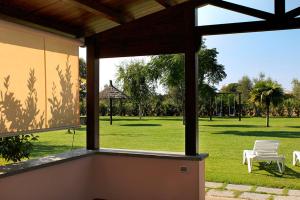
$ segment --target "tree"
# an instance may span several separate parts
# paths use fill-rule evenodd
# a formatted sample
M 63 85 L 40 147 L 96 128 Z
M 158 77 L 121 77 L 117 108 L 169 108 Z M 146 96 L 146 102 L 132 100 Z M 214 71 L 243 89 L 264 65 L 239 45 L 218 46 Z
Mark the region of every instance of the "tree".
M 181 105 L 183 111 L 184 99 L 184 88 L 185 90 L 184 81 L 184 55 L 180 54 L 174 55 L 165 55 L 153 56 L 148 64 L 152 80 L 158 81 L 167 88 L 168 92 L 176 90 L 176 94 L 175 95 Z M 218 52 L 215 48 L 209 49 L 205 46 L 204 41 L 203 41 L 201 49 L 198 53 L 199 66 L 198 77 L 198 84 L 199 92 L 201 95 L 199 101 L 200 105 L 210 100 L 211 93 L 201 91 L 215 91 L 213 85 L 218 83 L 224 79 L 227 75 L 225 72 L 224 66 L 218 63 L 217 58 Z M 210 87 L 210 89 L 207 88 Z
M 237 83 L 229 83 L 228 85 L 224 86 L 221 88 L 221 92 L 228 93 L 234 93 L 238 92 L 238 90 L 239 84 Z
M 87 67 L 86 63 L 84 59 L 80 58 L 79 61 L 79 66 L 80 84 L 80 88 L 79 92 L 80 98 L 80 115 L 86 116 L 86 103 L 87 89 L 86 85 L 87 71 Z
M 148 64 L 148 71 L 150 79 L 154 82 L 158 82 L 163 85 L 167 89 L 169 94 L 173 95 L 175 105 L 177 106 L 181 113 L 182 115 L 184 110 L 183 106 L 184 96 L 184 60 L 183 55 L 179 54 L 174 54 L 172 55 L 160 55 L 151 57 L 151 61 Z
M 300 81 L 298 79 L 294 79 L 293 78 L 292 83 L 293 88 L 292 86 L 292 92 L 296 99 L 300 100 Z
M 124 92 L 128 94 L 133 102 L 138 108 L 140 120 L 142 116 L 146 105 L 148 100 L 150 100 L 150 95 L 154 92 L 154 88 L 152 87 L 152 83 L 149 77 L 148 71 L 147 67 L 143 61 L 135 60 L 128 63 L 122 63 L 122 64 L 118 66 L 117 81 L 123 88 Z
M 251 80 L 248 76 L 243 76 L 238 82 L 238 84 L 237 91 L 241 93 L 241 100 L 243 104 L 249 103 L 248 102 L 250 98 L 250 94 L 253 87 L 253 84 Z
M 212 116 L 212 103 L 214 96 L 215 98 L 216 90 L 217 90 L 215 87 L 205 83 L 203 83 L 199 89 L 199 115 L 202 116 Z
M 290 97 L 285 99 L 284 98 L 283 105 L 285 107 L 288 117 L 292 117 L 295 105 L 295 99 Z
M 79 72 L 80 78 L 86 79 L 87 77 L 87 66 L 85 60 L 81 58 L 79 58 Z
M 251 92 L 251 101 L 258 104 L 263 105 L 266 109 L 266 126 L 269 127 L 269 125 L 270 105 L 276 106 L 280 103 L 282 102 L 284 93 L 282 88 L 281 85 L 276 82 L 271 80 L 270 78 L 266 80 L 264 78 L 255 82 L 255 84 L 252 91 Z
M 241 95 L 241 99 L 242 109 L 244 112 L 245 113 L 251 113 L 252 105 L 251 107 L 250 100 L 250 94 L 253 87 L 253 84 L 251 80 L 248 76 L 244 76 L 239 80 L 238 81 L 238 85 L 237 90 Z

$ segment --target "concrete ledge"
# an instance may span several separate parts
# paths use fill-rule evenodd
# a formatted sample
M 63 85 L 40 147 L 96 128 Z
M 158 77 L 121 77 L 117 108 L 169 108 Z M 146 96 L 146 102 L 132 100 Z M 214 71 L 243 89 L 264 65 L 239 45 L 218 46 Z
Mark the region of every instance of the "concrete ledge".
M 84 149 L 79 149 L 72 151 L 63 153 L 44 157 L 37 159 L 32 159 L 25 161 L 17 163 L 15 163 L 3 166 L 0 166 L 0 178 L 1 178 L 21 173 L 33 170 L 50 166 L 66 162 L 84 157 L 95 154 L 95 151 L 92 151 Z
M 116 156 L 133 157 L 148 158 L 169 159 L 182 160 L 201 161 L 208 157 L 207 153 L 200 154 L 196 156 L 185 156 L 184 154 L 164 152 L 150 151 L 133 151 L 129 150 L 109 149 L 92 150 L 79 149 L 55 155 L 47 156 L 42 158 L 29 160 L 4 166 L 0 166 L 0 178 L 1 178 L 21 173 L 26 172 L 37 169 L 59 164 L 73 160 L 93 155 L 105 155 Z
M 181 153 L 177 153 L 177 152 L 174 153 L 170 152 L 150 151 L 133 151 L 129 150 L 111 149 L 101 149 L 95 153 L 97 154 L 106 155 L 104 154 L 111 155 L 121 156 L 132 157 L 152 158 L 167 159 L 187 160 L 196 161 L 201 161 L 207 158 L 209 155 L 206 153 L 199 154 L 195 156 L 187 156 Z

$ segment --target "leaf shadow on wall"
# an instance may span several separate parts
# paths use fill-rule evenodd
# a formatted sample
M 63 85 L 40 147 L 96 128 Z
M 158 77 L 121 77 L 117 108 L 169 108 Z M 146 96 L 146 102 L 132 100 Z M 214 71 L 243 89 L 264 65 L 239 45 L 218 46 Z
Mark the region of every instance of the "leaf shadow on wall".
M 28 92 L 23 106 L 21 100 L 17 99 L 14 92 L 10 91 L 10 76 L 5 77 L 3 85 L 5 89 L 4 91 L 0 91 L 0 133 L 20 132 L 25 131 L 39 129 L 43 128 L 45 122 L 44 115 L 44 111 L 39 117 L 40 111 L 37 105 L 38 100 L 38 96 L 35 87 L 37 79 L 35 75 L 34 69 L 30 69 L 29 76 L 27 83 Z
M 52 117 L 48 121 L 50 128 L 57 127 L 62 127 L 73 126 L 79 123 L 79 110 L 76 108 L 79 108 L 79 104 L 78 100 L 79 100 L 78 92 L 74 95 L 72 92 L 72 90 L 74 83 L 72 83 L 72 77 L 71 66 L 69 63 L 68 58 L 66 62 L 66 67 L 64 72 L 59 65 L 55 68 L 59 77 L 59 81 L 61 90 L 58 96 L 57 91 L 57 87 L 55 82 L 52 83 L 52 94 L 51 98 L 47 98 L 50 105 L 50 110 Z

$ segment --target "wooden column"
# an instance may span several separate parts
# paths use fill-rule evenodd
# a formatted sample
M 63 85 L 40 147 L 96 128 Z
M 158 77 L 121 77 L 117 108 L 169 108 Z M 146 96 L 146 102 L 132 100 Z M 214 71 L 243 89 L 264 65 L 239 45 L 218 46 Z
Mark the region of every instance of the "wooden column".
M 201 38 L 197 37 L 195 33 L 195 26 L 197 22 L 197 12 L 195 8 L 191 7 L 187 7 L 185 11 L 185 32 L 186 30 L 185 38 L 186 42 L 185 51 L 185 154 L 191 156 L 198 155 L 198 95 L 198 61 L 197 52 L 201 42 Z
M 110 125 L 112 125 L 112 120 L 113 112 L 112 108 L 113 110 L 112 98 L 109 98 L 110 112 Z
M 112 120 L 113 112 L 112 108 L 113 110 L 113 104 L 111 96 L 109 99 L 110 114 L 110 125 L 112 125 Z M 110 82 L 110 87 L 112 88 L 113 87 L 112 82 L 112 80 L 108 81 Z
M 95 41 L 95 39 L 91 38 L 87 38 L 86 40 L 87 54 L 87 131 L 86 135 L 87 143 L 87 149 L 90 150 L 94 150 L 99 149 L 99 60 L 96 56 L 97 49 Z
M 274 0 L 275 4 L 274 2 L 275 8 L 275 15 L 279 17 L 283 16 L 285 13 L 285 0 Z

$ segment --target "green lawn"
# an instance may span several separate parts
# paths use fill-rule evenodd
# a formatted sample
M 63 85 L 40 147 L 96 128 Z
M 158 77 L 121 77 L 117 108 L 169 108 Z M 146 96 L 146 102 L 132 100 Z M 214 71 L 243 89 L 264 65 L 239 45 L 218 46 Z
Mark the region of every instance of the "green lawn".
M 295 188 L 300 189 L 300 166 L 296 167 L 292 167 L 292 150 L 300 150 L 300 119 L 294 118 L 271 118 L 271 127 L 267 128 L 263 126 L 265 122 L 264 118 L 245 118 L 240 122 L 236 119 L 225 119 L 217 118 L 212 121 L 205 119 L 200 119 L 200 152 L 208 152 L 210 155 L 206 162 L 206 180 L 231 183 L 236 183 L 291 188 Z M 147 150 L 172 151 L 179 152 L 184 150 L 184 129 L 181 118 L 175 117 L 167 117 L 159 118 L 157 117 L 145 118 L 141 120 L 131 117 L 116 117 L 112 126 L 110 126 L 106 118 L 102 117 L 100 122 L 101 132 L 101 147 Z M 252 149 L 255 139 L 265 139 L 280 140 L 280 152 L 286 156 L 286 171 L 284 175 L 279 175 L 276 165 L 260 165 L 255 162 L 252 174 L 248 174 L 247 167 L 241 163 L 243 149 Z M 38 157 L 61 152 L 71 150 L 73 135 L 65 132 L 67 131 L 56 131 L 40 134 L 39 140 L 35 145 L 35 150 L 32 157 Z M 85 129 L 82 128 L 76 131 L 74 143 L 74 148 L 80 148 L 85 146 Z

